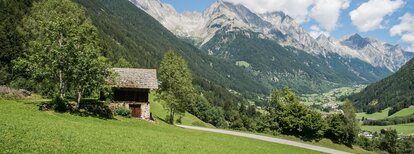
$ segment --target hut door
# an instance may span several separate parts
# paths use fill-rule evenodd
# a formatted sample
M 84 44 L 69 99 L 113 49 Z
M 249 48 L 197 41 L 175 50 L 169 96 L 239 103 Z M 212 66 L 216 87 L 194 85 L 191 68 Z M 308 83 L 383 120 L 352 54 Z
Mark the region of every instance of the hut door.
M 131 115 L 132 117 L 136 117 L 140 118 L 141 116 L 141 105 L 139 104 L 131 104 L 130 107 L 131 111 Z

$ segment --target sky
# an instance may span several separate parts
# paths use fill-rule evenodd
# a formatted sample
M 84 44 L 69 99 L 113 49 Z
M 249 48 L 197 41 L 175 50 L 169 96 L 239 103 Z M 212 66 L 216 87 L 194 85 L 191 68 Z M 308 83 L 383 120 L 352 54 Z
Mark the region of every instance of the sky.
M 248 8 L 253 12 L 260 13 L 276 11 L 282 11 L 295 19 L 299 23 L 314 37 L 316 37 L 322 34 L 338 39 L 345 35 L 357 33 L 364 37 L 371 37 L 393 44 L 400 44 L 405 50 L 414 51 L 414 0 L 224 0 L 237 4 L 242 4 Z M 178 12 L 193 11 L 203 11 L 217 0 L 161 0 L 161 2 L 173 5 Z

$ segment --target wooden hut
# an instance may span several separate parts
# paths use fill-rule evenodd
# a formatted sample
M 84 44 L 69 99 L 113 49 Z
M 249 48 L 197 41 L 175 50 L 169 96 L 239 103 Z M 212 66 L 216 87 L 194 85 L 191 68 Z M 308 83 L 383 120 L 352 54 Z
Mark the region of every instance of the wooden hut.
M 121 68 L 114 68 L 113 70 L 116 74 L 115 80 L 111 83 L 113 92 L 113 106 L 123 106 L 131 110 L 131 116 L 136 118 L 149 119 L 151 118 L 149 96 L 150 90 L 158 89 L 158 85 L 157 74 L 155 69 L 143 69 Z

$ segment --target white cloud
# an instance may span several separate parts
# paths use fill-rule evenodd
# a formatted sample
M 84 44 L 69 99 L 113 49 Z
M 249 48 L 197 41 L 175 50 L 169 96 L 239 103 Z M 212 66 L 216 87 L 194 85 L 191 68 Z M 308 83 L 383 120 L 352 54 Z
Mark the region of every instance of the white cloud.
M 385 16 L 390 15 L 404 5 L 404 1 L 402 0 L 371 0 L 362 4 L 356 9 L 350 12 L 349 14 L 351 18 L 353 24 L 357 27 L 359 31 L 364 32 L 366 32 L 374 30 L 379 28 L 383 28 L 383 21 Z
M 410 14 L 411 13 L 407 13 L 405 14 L 399 18 L 400 22 L 399 24 L 393 26 L 389 31 L 391 36 L 400 36 L 402 41 L 406 43 L 410 44 L 410 48 L 408 49 L 413 50 L 414 48 L 414 15 Z
M 320 26 L 329 31 L 333 30 L 337 27 L 337 23 L 341 12 L 341 10 L 348 8 L 350 3 L 350 0 L 316 0 L 315 6 L 311 9 L 310 17 L 316 20 L 320 25 Z
M 321 30 L 318 26 L 314 25 L 310 27 L 311 31 L 309 33 L 312 37 L 316 39 L 318 37 L 322 34 L 326 36 L 327 37 L 331 36 L 330 35 L 330 33 L 326 31 Z
M 296 22 L 300 23 L 307 22 L 310 8 L 314 3 L 314 0 L 225 0 L 236 4 L 241 4 L 245 6 L 251 10 L 255 12 L 261 13 L 277 11 L 282 11 L 284 12 L 296 20 Z
M 245 6 L 254 12 L 261 13 L 277 11 L 282 11 L 294 18 L 296 22 L 301 23 L 307 22 L 310 19 L 315 19 L 323 29 L 330 31 L 334 30 L 337 26 L 338 19 L 340 15 L 341 10 L 348 8 L 351 0 L 225 0 L 237 4 L 241 4 Z

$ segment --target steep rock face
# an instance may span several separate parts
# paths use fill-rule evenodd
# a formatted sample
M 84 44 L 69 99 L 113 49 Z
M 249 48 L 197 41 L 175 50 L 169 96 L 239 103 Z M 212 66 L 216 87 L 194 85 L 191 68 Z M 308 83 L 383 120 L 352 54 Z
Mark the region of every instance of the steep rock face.
M 364 38 L 357 34 L 352 35 L 343 37 L 340 41 L 340 44 L 349 48 L 346 50 L 350 52 L 353 50 L 360 54 L 357 58 L 363 59 L 373 65 L 373 66 L 386 68 L 392 71 L 396 71 L 410 59 L 404 55 L 405 51 L 398 45 L 391 45 L 385 42 L 380 41 L 373 38 Z
M 277 11 L 277 12 L 268 13 L 260 14 L 261 18 L 265 20 L 272 24 L 274 30 L 282 33 L 284 37 L 280 38 L 281 37 L 276 34 L 278 33 L 273 33 L 267 34 L 272 36 L 277 40 L 279 40 L 279 43 L 285 46 L 291 46 L 311 53 L 318 54 L 327 54 L 323 51 L 325 51 L 322 46 L 318 44 L 316 40 L 312 38 L 308 32 L 300 25 L 296 23 L 294 19 L 282 12 Z
M 267 83 L 272 87 L 281 87 L 288 86 L 302 93 L 311 92 L 324 91 L 337 86 L 367 83 L 376 81 L 386 76 L 390 73 L 387 69 L 377 68 L 365 62 L 353 57 L 344 58 L 337 54 L 332 52 L 326 53 L 326 55 L 317 55 L 311 54 L 293 47 L 282 47 L 275 41 L 270 39 L 262 38 L 260 33 L 242 29 L 229 31 L 230 27 L 225 27 L 221 30 L 217 31 L 216 35 L 202 47 L 202 50 L 213 56 L 235 62 L 236 64 L 241 62 L 247 64 L 246 70 L 250 71 L 254 75 L 257 80 Z
M 404 55 L 406 59 L 412 59 L 414 56 L 414 52 L 410 52 L 406 51 L 405 53 L 404 51 Z
M 245 30 L 261 33 L 260 37 L 276 41 L 283 46 L 288 47 L 293 47 L 315 55 L 321 55 L 326 57 L 330 53 L 334 53 L 346 58 L 356 58 L 371 64 L 376 67 L 388 68 L 391 71 L 396 71 L 411 58 L 409 54 L 405 54 L 406 52 L 398 46 L 394 46 L 371 38 L 364 38 L 357 34 L 348 35 L 339 40 L 335 40 L 324 36 L 314 39 L 310 35 L 300 24 L 296 23 L 294 19 L 282 12 L 274 12 L 259 14 L 253 12 L 242 5 L 238 5 L 220 0 L 213 4 L 203 12 L 193 12 L 177 13 L 171 5 L 162 3 L 158 0 L 129 0 L 134 4 L 155 18 L 168 29 L 178 36 L 192 40 L 200 48 L 216 35 L 217 32 L 225 27 L 229 27 L 226 31 Z

